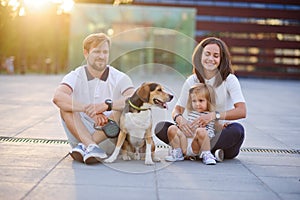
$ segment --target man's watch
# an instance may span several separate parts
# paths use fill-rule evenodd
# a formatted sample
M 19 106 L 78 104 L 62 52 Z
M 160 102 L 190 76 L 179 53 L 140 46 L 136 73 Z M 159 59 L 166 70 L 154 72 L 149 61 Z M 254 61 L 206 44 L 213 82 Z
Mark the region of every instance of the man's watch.
M 216 120 L 220 120 L 221 115 L 220 114 L 218 111 L 215 111 L 215 118 Z
M 105 104 L 109 105 L 108 106 L 107 111 L 111 111 L 112 109 L 112 107 L 113 103 L 111 99 L 106 99 L 105 102 Z

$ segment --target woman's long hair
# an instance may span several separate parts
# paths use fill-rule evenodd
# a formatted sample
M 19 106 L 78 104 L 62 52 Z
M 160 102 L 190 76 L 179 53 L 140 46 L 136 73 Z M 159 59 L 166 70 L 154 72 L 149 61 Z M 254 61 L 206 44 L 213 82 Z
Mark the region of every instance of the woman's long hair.
M 218 87 L 227 77 L 230 73 L 233 73 L 233 69 L 232 69 L 230 53 L 227 46 L 221 39 L 213 37 L 208 37 L 200 42 L 196 47 L 193 53 L 192 57 L 193 71 L 196 75 L 200 83 L 205 83 L 204 67 L 203 66 L 201 62 L 202 55 L 204 47 L 208 45 L 209 44 L 216 44 L 219 46 L 220 50 L 220 63 L 218 67 L 218 72 L 216 76 L 216 79 L 214 87 Z

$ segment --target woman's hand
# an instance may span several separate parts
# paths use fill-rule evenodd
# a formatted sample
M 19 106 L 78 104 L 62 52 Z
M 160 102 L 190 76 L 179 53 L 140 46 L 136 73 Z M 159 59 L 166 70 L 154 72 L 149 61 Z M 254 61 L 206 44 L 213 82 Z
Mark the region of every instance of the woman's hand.
M 232 123 L 228 122 L 227 122 L 223 124 L 223 128 L 225 128 Z
M 210 121 L 214 120 L 215 113 L 213 112 L 209 112 L 211 113 L 204 114 L 202 115 L 191 123 L 191 126 L 194 127 L 205 127 Z
M 190 124 L 182 115 L 179 120 L 178 118 L 179 123 L 178 121 L 177 125 L 182 132 L 184 133 L 186 137 L 192 137 L 194 134 L 192 130 L 192 126 L 190 126 Z

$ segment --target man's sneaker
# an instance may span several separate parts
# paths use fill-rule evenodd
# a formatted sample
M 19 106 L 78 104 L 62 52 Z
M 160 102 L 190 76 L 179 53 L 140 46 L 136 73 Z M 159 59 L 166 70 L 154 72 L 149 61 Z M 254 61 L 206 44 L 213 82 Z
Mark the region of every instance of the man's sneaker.
M 107 158 L 107 155 L 104 150 L 100 148 L 95 144 L 92 144 L 88 146 L 86 150 L 86 155 L 85 153 L 84 159 L 83 159 L 86 164 L 92 164 L 100 162 L 101 160 Z
M 165 157 L 165 160 L 171 162 L 179 161 L 183 161 L 184 159 L 183 154 L 181 148 L 177 148 L 172 150 L 171 150 L 168 156 Z
M 224 151 L 221 149 L 217 149 L 214 154 L 216 159 L 216 161 L 221 162 L 224 160 Z
M 71 157 L 75 160 L 79 162 L 83 162 L 81 163 L 85 162 L 83 160 L 85 153 L 85 148 L 84 144 L 80 143 L 77 146 L 72 149 L 69 153 Z
M 212 152 L 202 152 L 200 156 L 201 159 L 202 157 L 202 162 L 207 165 L 215 165 L 216 163 L 215 157 L 210 153 Z

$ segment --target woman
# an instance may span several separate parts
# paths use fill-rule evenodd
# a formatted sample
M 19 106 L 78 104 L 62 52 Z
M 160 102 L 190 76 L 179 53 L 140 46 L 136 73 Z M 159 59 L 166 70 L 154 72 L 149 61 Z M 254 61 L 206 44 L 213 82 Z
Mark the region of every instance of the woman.
M 216 137 L 211 142 L 211 152 L 215 153 L 217 149 L 218 155 L 221 149 L 224 154 L 224 159 L 231 159 L 235 157 L 239 154 L 240 148 L 244 140 L 244 128 L 240 123 L 233 121 L 246 117 L 246 106 L 244 97 L 241 90 L 240 84 L 237 78 L 233 73 L 231 66 L 230 54 L 227 45 L 220 39 L 213 37 L 209 37 L 200 42 L 195 49 L 192 57 L 193 69 L 194 73 L 186 80 L 181 91 L 181 94 L 172 113 L 172 117 L 179 128 L 187 137 L 191 137 L 192 133 L 191 127 L 196 125 L 204 127 L 211 121 L 215 120 L 224 125 L 220 128 L 216 128 Z M 214 88 L 216 95 L 216 112 L 210 112 L 197 118 L 192 124 L 189 124 L 187 120 L 183 115 L 187 101 L 189 88 L 198 83 L 204 83 L 210 85 Z M 159 122 L 155 129 L 156 136 L 164 142 L 169 144 L 169 140 L 168 136 L 173 129 L 168 128 L 173 124 L 169 122 Z

